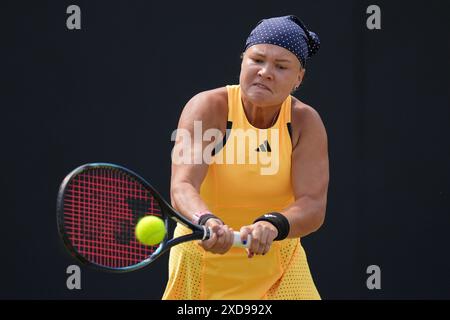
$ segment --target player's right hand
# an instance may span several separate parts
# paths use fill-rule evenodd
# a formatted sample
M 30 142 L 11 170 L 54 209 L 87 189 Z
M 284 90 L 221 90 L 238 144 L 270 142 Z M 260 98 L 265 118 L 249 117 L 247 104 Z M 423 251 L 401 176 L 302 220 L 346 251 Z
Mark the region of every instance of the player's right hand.
M 212 218 L 207 220 L 204 226 L 211 228 L 212 232 L 210 239 L 201 241 L 200 244 L 205 250 L 211 252 L 215 254 L 223 254 L 229 251 L 233 244 L 234 236 L 233 228 L 232 230 L 228 225 L 224 225 L 217 219 Z

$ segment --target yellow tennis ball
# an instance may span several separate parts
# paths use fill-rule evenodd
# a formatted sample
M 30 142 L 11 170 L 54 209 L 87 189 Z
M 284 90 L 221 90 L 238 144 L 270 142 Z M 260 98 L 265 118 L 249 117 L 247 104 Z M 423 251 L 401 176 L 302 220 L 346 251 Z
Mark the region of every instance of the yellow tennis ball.
M 166 230 L 165 225 L 163 220 L 158 217 L 154 216 L 146 216 L 140 219 L 135 229 L 135 234 L 138 241 L 144 244 L 149 246 L 159 244 L 164 238 L 166 234 Z

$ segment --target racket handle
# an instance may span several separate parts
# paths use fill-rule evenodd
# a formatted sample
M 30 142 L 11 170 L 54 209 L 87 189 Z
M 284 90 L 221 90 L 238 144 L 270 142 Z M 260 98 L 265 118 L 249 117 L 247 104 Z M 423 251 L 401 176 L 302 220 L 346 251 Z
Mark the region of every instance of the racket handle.
M 248 235 L 247 240 L 245 243 L 242 243 L 240 235 L 240 233 L 235 231 L 234 234 L 233 246 L 237 247 L 248 248 L 250 247 L 251 241 L 251 235 Z
M 240 233 L 236 231 L 234 231 L 233 245 L 234 247 L 249 248 L 251 244 L 251 235 L 248 235 L 247 240 L 245 243 L 242 242 L 240 237 Z M 208 239 L 210 238 L 208 237 L 212 234 L 212 230 L 211 228 L 207 228 L 204 226 L 203 225 L 204 231 L 204 235 L 203 240 Z

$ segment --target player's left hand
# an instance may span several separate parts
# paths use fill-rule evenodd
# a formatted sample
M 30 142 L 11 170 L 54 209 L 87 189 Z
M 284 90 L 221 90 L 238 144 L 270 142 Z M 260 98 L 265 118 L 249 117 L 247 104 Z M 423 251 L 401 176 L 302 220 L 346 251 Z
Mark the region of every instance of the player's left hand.
M 248 235 L 251 235 L 251 241 L 250 248 L 246 249 L 249 258 L 252 258 L 255 254 L 258 255 L 260 254 L 265 255 L 269 251 L 273 241 L 278 235 L 278 230 L 274 225 L 269 222 L 265 221 L 259 221 L 251 225 L 244 226 L 240 229 L 241 241 L 247 240 Z

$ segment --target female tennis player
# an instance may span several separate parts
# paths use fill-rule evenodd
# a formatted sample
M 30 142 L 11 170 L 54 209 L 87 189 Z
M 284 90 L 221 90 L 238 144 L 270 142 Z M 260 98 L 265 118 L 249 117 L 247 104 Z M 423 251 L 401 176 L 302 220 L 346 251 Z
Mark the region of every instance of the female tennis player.
M 291 15 L 266 19 L 258 23 L 247 39 L 243 54 L 239 83 L 196 94 L 184 107 L 177 127 L 194 136 L 196 126 L 201 125 L 201 132 L 220 132 L 214 139 L 193 140 L 188 146 L 178 138 L 175 143 L 174 154 L 181 152 L 192 160 L 181 163 L 172 161 L 171 196 L 172 205 L 181 213 L 196 223 L 213 228 L 214 236 L 206 241 L 184 243 L 171 249 L 169 264 L 169 279 L 162 299 L 320 299 L 308 265 L 306 254 L 299 239 L 319 229 L 324 220 L 329 176 L 326 132 L 320 117 L 314 109 L 291 95 L 301 84 L 305 73 L 306 62 L 319 48 L 320 43 L 317 35 L 307 29 L 297 17 Z M 251 239 L 250 249 L 232 247 L 233 230 L 239 230 L 242 241 Z M 178 224 L 174 236 L 180 236 L 191 231 Z M 215 143 L 215 149 L 210 150 L 211 140 Z

